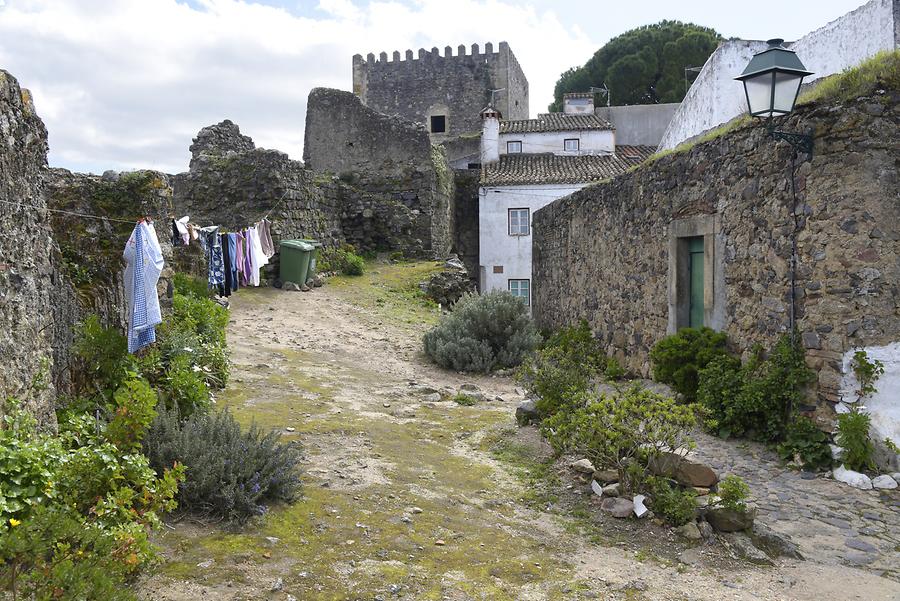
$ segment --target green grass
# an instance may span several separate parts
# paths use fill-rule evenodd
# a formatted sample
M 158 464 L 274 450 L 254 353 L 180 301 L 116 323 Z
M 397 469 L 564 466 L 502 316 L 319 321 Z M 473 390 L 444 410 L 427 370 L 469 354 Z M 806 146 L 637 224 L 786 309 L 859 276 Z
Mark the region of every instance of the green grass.
M 460 392 L 455 395 L 452 399 L 455 402 L 460 405 L 467 406 L 472 406 L 476 405 L 477 401 L 475 398 L 464 393 Z
M 900 50 L 880 52 L 856 66 L 824 79 L 799 97 L 798 105 L 813 103 L 844 102 L 876 93 L 879 89 L 894 91 L 900 90 Z

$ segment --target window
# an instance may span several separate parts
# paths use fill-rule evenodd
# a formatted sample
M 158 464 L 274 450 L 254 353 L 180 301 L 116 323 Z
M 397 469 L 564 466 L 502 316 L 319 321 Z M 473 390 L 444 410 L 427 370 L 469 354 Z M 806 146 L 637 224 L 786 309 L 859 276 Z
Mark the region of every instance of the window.
M 509 279 L 508 284 L 510 293 L 514 296 L 520 297 L 524 300 L 525 304 L 530 306 L 530 280 L 526 279 Z
M 510 154 L 518 153 L 522 153 L 522 141 L 507 141 L 507 153 Z
M 514 208 L 508 210 L 508 232 L 510 236 L 526 236 L 530 234 L 530 212 L 528 208 Z
M 434 115 L 430 117 L 431 133 L 446 133 L 446 115 Z
M 578 151 L 580 148 L 580 139 L 564 139 L 564 151 Z

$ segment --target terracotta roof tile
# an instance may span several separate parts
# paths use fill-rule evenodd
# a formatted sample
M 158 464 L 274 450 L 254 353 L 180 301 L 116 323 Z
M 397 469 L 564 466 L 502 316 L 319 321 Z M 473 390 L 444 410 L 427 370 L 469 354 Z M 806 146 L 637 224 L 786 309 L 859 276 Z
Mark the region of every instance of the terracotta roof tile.
M 500 133 L 531 133 L 561 131 L 602 130 L 609 130 L 614 129 L 610 123 L 595 114 L 572 114 L 568 115 L 561 113 L 547 113 L 538 115 L 537 119 L 511 120 L 500 120 Z
M 616 146 L 616 155 L 565 155 L 543 154 L 502 154 L 499 162 L 482 166 L 481 185 L 494 186 L 533 184 L 590 183 L 613 177 L 642 162 L 655 152 L 656 148 L 652 146 L 624 146 Z

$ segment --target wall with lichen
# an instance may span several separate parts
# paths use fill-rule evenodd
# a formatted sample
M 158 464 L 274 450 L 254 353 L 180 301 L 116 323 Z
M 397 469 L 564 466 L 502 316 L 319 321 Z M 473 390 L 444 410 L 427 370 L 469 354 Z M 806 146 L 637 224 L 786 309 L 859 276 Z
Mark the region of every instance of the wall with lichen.
M 54 296 L 58 291 L 52 260 L 53 249 L 44 193 L 43 173 L 47 165 L 47 131 L 36 113 L 27 90 L 21 89 L 16 79 L 6 71 L 0 70 L 0 401 L 12 396 L 22 400 L 33 414 L 45 425 L 54 426 L 53 400 L 56 392 L 51 377 L 53 366 L 52 346 L 53 328 L 51 308 Z
M 633 371 L 646 375 L 650 373 L 649 349 L 676 324 L 679 269 L 671 239 L 681 224 L 707 223 L 710 240 L 704 247 L 714 267 L 704 285 L 710 318 L 704 323 L 727 332 L 736 350 L 745 352 L 758 342 L 768 349 L 789 328 L 791 241 L 795 226 L 798 258 L 796 273 L 796 316 L 808 362 L 818 375 L 814 391 L 823 419 L 841 399 L 845 352 L 854 348 L 882 347 L 900 340 L 900 90 L 880 90 L 871 96 L 840 104 L 813 104 L 799 107 L 782 126 L 787 131 L 815 131 L 814 156 L 801 155 L 796 176 L 798 203 L 794 211 L 791 184 L 791 147 L 774 142 L 760 123 L 749 124 L 685 151 L 666 155 L 629 173 L 565 197 L 536 212 L 533 219 L 534 315 L 542 326 L 554 328 L 586 318 L 610 354 L 618 354 Z

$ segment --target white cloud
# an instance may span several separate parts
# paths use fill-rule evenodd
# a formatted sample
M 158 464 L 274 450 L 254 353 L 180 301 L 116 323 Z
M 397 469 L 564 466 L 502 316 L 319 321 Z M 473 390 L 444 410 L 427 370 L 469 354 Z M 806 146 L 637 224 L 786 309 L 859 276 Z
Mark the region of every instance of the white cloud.
M 321 86 L 351 89 L 351 55 L 464 44 L 508 41 L 530 81 L 532 114 L 546 109 L 558 74 L 573 64 L 582 64 L 597 47 L 581 29 L 564 27 L 555 13 L 499 0 L 421 0 L 412 5 L 383 1 L 320 0 L 314 18 L 292 14 L 285 9 L 238 0 L 197 0 L 193 6 L 174 0 L 12 0 L 0 2 L 0 67 L 8 70 L 34 92 L 36 105 L 50 132 L 51 165 L 94 171 L 147 167 L 176 172 L 186 169 L 190 140 L 201 127 L 230 117 L 261 147 L 279 148 L 296 158 L 301 157 L 306 100 L 310 88 Z

